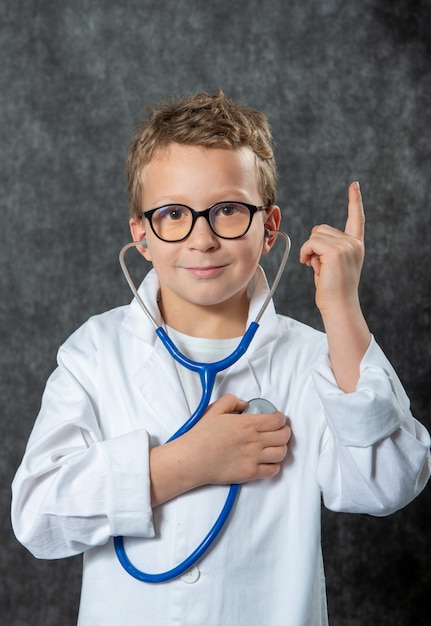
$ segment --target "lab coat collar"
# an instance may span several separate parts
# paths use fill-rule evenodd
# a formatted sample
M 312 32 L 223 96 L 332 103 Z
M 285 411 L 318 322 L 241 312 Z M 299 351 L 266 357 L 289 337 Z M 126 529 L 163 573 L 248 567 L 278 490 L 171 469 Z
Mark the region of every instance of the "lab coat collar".
M 153 346 L 159 341 L 152 325 L 147 318 L 136 298 L 134 298 L 123 321 L 122 326 L 130 332 L 141 339 L 149 346 Z M 158 305 L 159 283 L 156 272 L 153 268 L 146 276 L 138 289 L 138 293 L 153 316 L 158 326 L 165 327 Z M 259 266 L 250 282 L 248 289 L 250 303 L 247 326 L 255 319 L 268 293 L 268 284 L 263 269 Z M 254 351 L 278 337 L 277 318 L 273 302 L 271 300 L 260 321 L 259 328 L 250 347 L 250 352 Z

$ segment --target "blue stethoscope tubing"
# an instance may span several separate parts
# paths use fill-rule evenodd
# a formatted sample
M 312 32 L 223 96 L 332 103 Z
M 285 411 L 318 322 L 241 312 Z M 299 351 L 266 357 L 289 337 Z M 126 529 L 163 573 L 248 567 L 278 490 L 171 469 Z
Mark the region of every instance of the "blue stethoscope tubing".
M 273 296 L 280 280 L 289 255 L 291 244 L 288 235 L 282 231 L 272 231 L 270 234 L 281 235 L 285 242 L 285 249 L 279 267 L 268 294 L 255 319 L 251 322 L 239 344 L 232 353 L 223 359 L 210 363 L 197 362 L 190 359 L 181 352 L 167 334 L 163 327 L 159 326 L 142 299 L 131 277 L 125 262 L 125 253 L 131 248 L 141 245 L 141 241 L 128 243 L 121 249 L 119 257 L 121 267 L 125 277 L 137 301 L 150 321 L 154 325 L 156 333 L 171 356 L 184 367 L 198 373 L 202 389 L 202 396 L 198 406 L 189 419 L 169 438 L 168 442 L 172 441 L 189 431 L 199 420 L 203 415 L 208 407 L 217 374 L 237 362 L 247 350 L 259 326 L 259 322 Z M 206 536 L 193 552 L 178 565 L 167 571 L 159 573 L 147 573 L 135 567 L 126 554 L 123 537 L 117 536 L 113 538 L 116 555 L 122 566 L 132 577 L 143 582 L 152 583 L 159 583 L 171 580 L 181 575 L 193 566 L 209 548 L 222 530 L 232 510 L 238 494 L 240 485 L 232 484 L 229 489 L 226 500 L 218 517 Z

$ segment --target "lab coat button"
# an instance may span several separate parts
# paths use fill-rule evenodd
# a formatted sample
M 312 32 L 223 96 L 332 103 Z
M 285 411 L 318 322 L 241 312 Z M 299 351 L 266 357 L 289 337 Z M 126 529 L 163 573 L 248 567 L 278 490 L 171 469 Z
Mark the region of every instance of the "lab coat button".
M 181 576 L 181 581 L 182 579 L 185 583 L 190 584 L 194 583 L 198 580 L 200 576 L 200 572 L 197 566 L 194 566 L 188 570 Z

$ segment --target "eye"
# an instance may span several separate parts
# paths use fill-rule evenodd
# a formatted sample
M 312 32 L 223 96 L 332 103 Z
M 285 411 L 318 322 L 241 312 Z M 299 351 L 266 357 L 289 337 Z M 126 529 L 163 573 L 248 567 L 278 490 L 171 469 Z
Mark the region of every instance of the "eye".
M 237 215 L 245 215 L 248 211 L 247 207 L 239 203 L 227 202 L 229 203 L 222 203 L 214 207 L 214 213 L 216 217 L 231 217 Z
M 186 207 L 175 205 L 169 205 L 158 210 L 158 219 L 168 221 L 177 221 L 186 219 L 190 217 L 190 210 Z

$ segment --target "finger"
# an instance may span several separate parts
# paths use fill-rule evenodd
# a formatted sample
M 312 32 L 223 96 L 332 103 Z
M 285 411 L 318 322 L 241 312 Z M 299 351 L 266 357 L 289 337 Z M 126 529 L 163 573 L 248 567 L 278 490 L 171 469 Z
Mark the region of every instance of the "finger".
M 217 413 L 221 414 L 228 413 L 239 413 L 244 410 L 247 405 L 247 402 L 239 399 L 232 394 L 226 394 L 213 403 L 209 406 L 208 411 L 215 414 Z
M 327 251 L 329 246 L 337 239 L 344 236 L 344 233 L 337 229 L 326 224 L 313 226 L 310 237 L 301 247 L 299 258 L 300 262 L 311 266 L 314 259 Z
M 345 228 L 345 234 L 356 238 L 362 241 L 364 240 L 365 218 L 360 187 L 358 182 L 354 182 L 349 186 L 348 195 L 348 216 Z
M 253 416 L 257 432 L 269 432 L 278 431 L 286 426 L 286 416 L 278 411 L 273 413 L 267 414 L 254 414 Z
M 261 463 L 258 467 L 256 472 L 255 479 L 263 479 L 272 478 L 279 474 L 281 469 L 281 463 Z
M 280 446 L 266 447 L 262 452 L 260 463 L 264 464 L 268 464 L 281 463 L 286 457 L 288 448 L 287 445 L 282 445 Z
M 309 238 L 301 247 L 299 257 L 300 262 L 310 266 L 312 261 L 313 257 L 317 256 L 318 258 L 319 253 L 315 250 L 316 244 L 316 238 Z
M 286 423 L 283 428 L 276 431 L 261 433 L 260 438 L 261 445 L 263 450 L 268 448 L 285 447 L 288 443 L 291 437 L 291 429 Z

